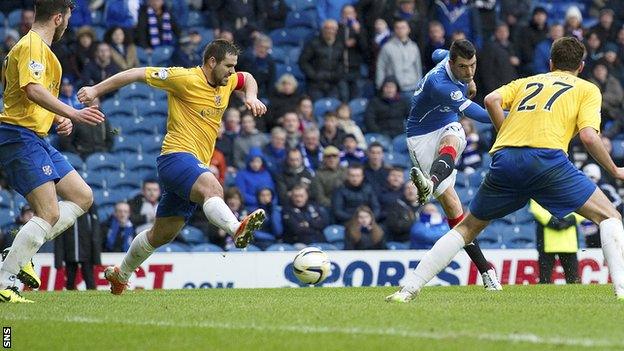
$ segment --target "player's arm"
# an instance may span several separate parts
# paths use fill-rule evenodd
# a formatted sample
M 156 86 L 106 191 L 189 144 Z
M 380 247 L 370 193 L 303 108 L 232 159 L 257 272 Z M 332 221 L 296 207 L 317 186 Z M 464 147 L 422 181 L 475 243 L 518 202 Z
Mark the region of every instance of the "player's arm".
M 596 129 L 592 127 L 585 127 L 579 131 L 579 137 L 589 153 L 609 174 L 618 179 L 624 179 L 624 168 L 618 168 L 605 148 L 603 143 Z
M 78 123 L 84 123 L 92 125 L 96 125 L 104 121 L 104 114 L 100 111 L 99 111 L 97 106 L 92 106 L 78 110 L 70 106 L 65 104 L 59 100 L 40 84 L 36 83 L 29 83 L 23 87 L 23 89 L 28 99 L 49 111 Z M 66 130 L 66 122 L 62 122 L 61 120 L 55 118 L 55 122 L 60 123 L 64 123 L 64 130 Z
M 258 92 L 258 87 L 257 83 L 255 79 L 250 73 L 246 72 L 237 72 L 237 81 L 236 90 L 242 90 L 245 95 L 245 99 L 244 97 L 246 107 L 251 111 L 254 116 L 260 116 L 266 113 L 267 109 L 265 105 L 257 98 Z
M 463 92 L 458 89 L 455 85 L 443 83 L 439 85 L 434 82 L 431 82 L 430 88 L 433 89 L 432 97 L 437 101 L 444 105 L 448 106 L 453 109 L 456 113 L 461 114 L 469 118 L 482 123 L 491 123 L 488 114 L 483 108 L 466 97 Z
M 118 73 L 91 87 L 84 87 L 79 90 L 77 96 L 81 103 L 87 104 L 92 102 L 96 98 L 118 89 L 126 85 L 136 82 L 145 82 L 146 69 L 143 67 L 139 67 L 126 70 Z
M 492 123 L 497 131 L 499 131 L 504 121 L 505 117 L 504 111 L 502 106 L 503 98 L 501 94 L 497 91 L 493 91 L 485 97 L 484 102 L 488 113 Z

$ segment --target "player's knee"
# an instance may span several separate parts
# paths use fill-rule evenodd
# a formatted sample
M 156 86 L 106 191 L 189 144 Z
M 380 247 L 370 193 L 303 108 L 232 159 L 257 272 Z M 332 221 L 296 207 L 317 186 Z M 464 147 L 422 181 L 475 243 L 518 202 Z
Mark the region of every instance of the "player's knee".
M 87 212 L 92 205 L 94 200 L 93 192 L 91 188 L 88 188 L 83 192 L 80 203 L 78 204 L 83 210 L 83 211 Z

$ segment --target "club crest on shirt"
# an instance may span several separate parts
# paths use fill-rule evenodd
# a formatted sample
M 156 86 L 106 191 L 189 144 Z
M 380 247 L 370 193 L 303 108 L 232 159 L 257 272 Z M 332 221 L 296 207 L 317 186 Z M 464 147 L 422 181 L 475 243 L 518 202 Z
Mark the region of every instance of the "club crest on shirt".
M 44 70 L 44 66 L 42 63 L 32 60 L 31 60 L 28 66 L 33 76 L 38 79 L 39 78 L 41 77 L 42 73 Z
M 222 98 L 221 95 L 215 95 L 215 103 L 217 106 L 221 105 Z
M 157 78 L 163 80 L 167 79 L 168 75 L 167 69 L 163 68 L 159 70 L 151 73 L 153 78 Z
M 450 95 L 451 99 L 455 101 L 458 101 L 462 99 L 463 97 L 463 95 L 461 91 L 457 90 L 458 91 L 453 91 Z
M 52 173 L 52 169 L 50 165 L 46 165 L 42 167 L 42 170 L 45 175 L 50 176 Z

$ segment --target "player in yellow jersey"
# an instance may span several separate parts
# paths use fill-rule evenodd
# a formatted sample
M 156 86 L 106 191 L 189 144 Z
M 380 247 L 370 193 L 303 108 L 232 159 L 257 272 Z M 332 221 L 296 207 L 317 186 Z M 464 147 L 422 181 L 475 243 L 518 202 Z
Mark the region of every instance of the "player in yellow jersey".
M 77 97 L 83 102 L 90 102 L 95 98 L 133 82 L 141 81 L 168 92 L 168 112 L 167 131 L 158 161 L 158 177 L 164 189 L 153 228 L 137 234 L 120 266 L 108 267 L 105 271 L 105 277 L 110 281 L 112 294 L 121 294 L 127 286 L 128 279 L 138 266 L 153 253 L 154 249 L 173 240 L 193 213 L 197 203 L 201 205 L 206 216 L 212 223 L 232 235 L 236 246 L 240 248 L 246 247 L 253 236 L 253 232 L 261 227 L 266 215 L 262 209 L 258 209 L 239 222 L 223 200 L 223 189 L 214 175 L 208 170 L 223 115 L 233 90 L 243 90 L 245 94 L 245 104 L 256 117 L 266 113 L 266 107 L 257 97 L 258 89 L 256 81 L 250 73 L 234 71 L 239 52 L 235 45 L 225 40 L 215 40 L 207 46 L 204 52 L 202 66 L 191 68 L 160 68 L 156 67 L 136 68 L 119 73 L 92 87 L 81 88 Z
M 35 213 L 34 217 L 19 230 L 0 270 L 0 302 L 32 302 L 21 297 L 15 285 L 15 277 L 31 288 L 39 288 L 40 281 L 32 266 L 31 259 L 45 241 L 53 239 L 72 225 L 78 217 L 90 208 L 93 197 L 91 189 L 58 151 L 43 139 L 54 123 L 60 135 L 69 135 L 72 130 L 72 121 L 94 125 L 104 121 L 104 116 L 96 106 L 78 110 L 59 101 L 58 96 L 61 77 L 61 65 L 51 50 L 50 45 L 61 38 L 67 26 L 74 4 L 69 0 L 37 0 L 35 7 L 35 20 L 30 31 L 12 48 L 2 64 L 2 83 L 4 87 L 4 112 L 0 114 L 0 167 L 6 172 L 11 186 L 27 199 Z M 58 202 L 57 195 L 65 200 Z
M 624 301 L 624 230 L 621 216 L 601 190 L 568 160 L 566 152 L 570 141 L 577 133 L 591 155 L 615 178 L 624 180 L 624 168 L 617 167 L 604 147 L 599 136 L 601 97 L 598 87 L 577 77 L 584 67 L 583 57 L 585 53 L 584 45 L 575 38 L 566 37 L 556 40 L 551 47 L 551 72 L 517 80 L 489 94 L 484 101 L 495 128 L 500 132 L 491 151 L 493 156 L 489 172 L 470 205 L 470 214 L 457 226 L 441 238 L 423 258 L 402 289 L 386 298 L 389 302 L 407 302 L 413 299 L 427 282 L 446 266 L 465 244 L 473 241 L 491 220 L 502 217 L 517 210 L 533 199 L 555 216 L 562 218 L 573 211 L 599 224 L 603 253 L 608 265 L 617 298 Z M 509 115 L 505 118 L 504 109 L 509 109 Z

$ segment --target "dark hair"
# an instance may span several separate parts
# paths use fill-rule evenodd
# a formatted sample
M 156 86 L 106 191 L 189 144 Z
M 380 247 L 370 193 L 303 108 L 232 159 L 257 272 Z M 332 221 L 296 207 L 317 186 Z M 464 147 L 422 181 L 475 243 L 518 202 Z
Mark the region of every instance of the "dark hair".
M 305 190 L 309 197 L 309 191 L 307 186 L 301 183 L 298 183 L 292 187 L 290 193 L 291 191 L 291 195 L 295 190 Z
M 210 57 L 214 57 L 218 64 L 225 58 L 226 54 L 230 54 L 238 56 L 240 54 L 240 50 L 235 44 L 223 39 L 216 39 L 206 46 L 203 55 L 203 63 L 206 64 Z
M 403 168 L 399 166 L 393 166 L 388 169 L 389 172 L 397 172 L 402 173 L 404 172 L 404 168 Z
M 147 178 L 143 180 L 143 184 L 141 185 L 145 186 L 147 184 L 154 183 L 158 184 L 159 183 L 157 179 L 153 178 L 149 177 L 151 178 Z
M 556 40 L 552 45 L 550 54 L 554 70 L 572 71 L 576 71 L 581 64 L 585 51 L 584 45 L 575 37 L 564 37 Z
M 475 56 L 476 50 L 474 46 L 470 41 L 463 39 L 457 40 L 452 43 L 450 47 L 450 60 L 454 61 L 459 57 L 466 59 L 470 59 Z
M 75 4 L 73 0 L 37 0 L 35 4 L 35 22 L 44 22 L 48 21 L 50 17 L 59 13 L 64 15 L 67 9 L 72 10 L 75 8 Z
M 124 39 L 122 44 L 125 46 L 130 45 L 133 41 L 132 36 L 123 28 L 119 26 L 112 26 L 104 35 L 104 42 L 105 42 L 112 46 L 113 42 L 112 37 L 114 32 L 121 29 L 124 35 Z
M 364 170 L 364 166 L 358 163 L 350 163 L 347 168 L 349 170 L 359 169 L 360 170 L 363 172 Z
M 384 149 L 383 145 L 377 141 L 373 141 L 375 142 L 370 143 L 368 146 L 367 150 L 369 151 L 374 147 L 378 147 L 382 148 L 382 150 Z

